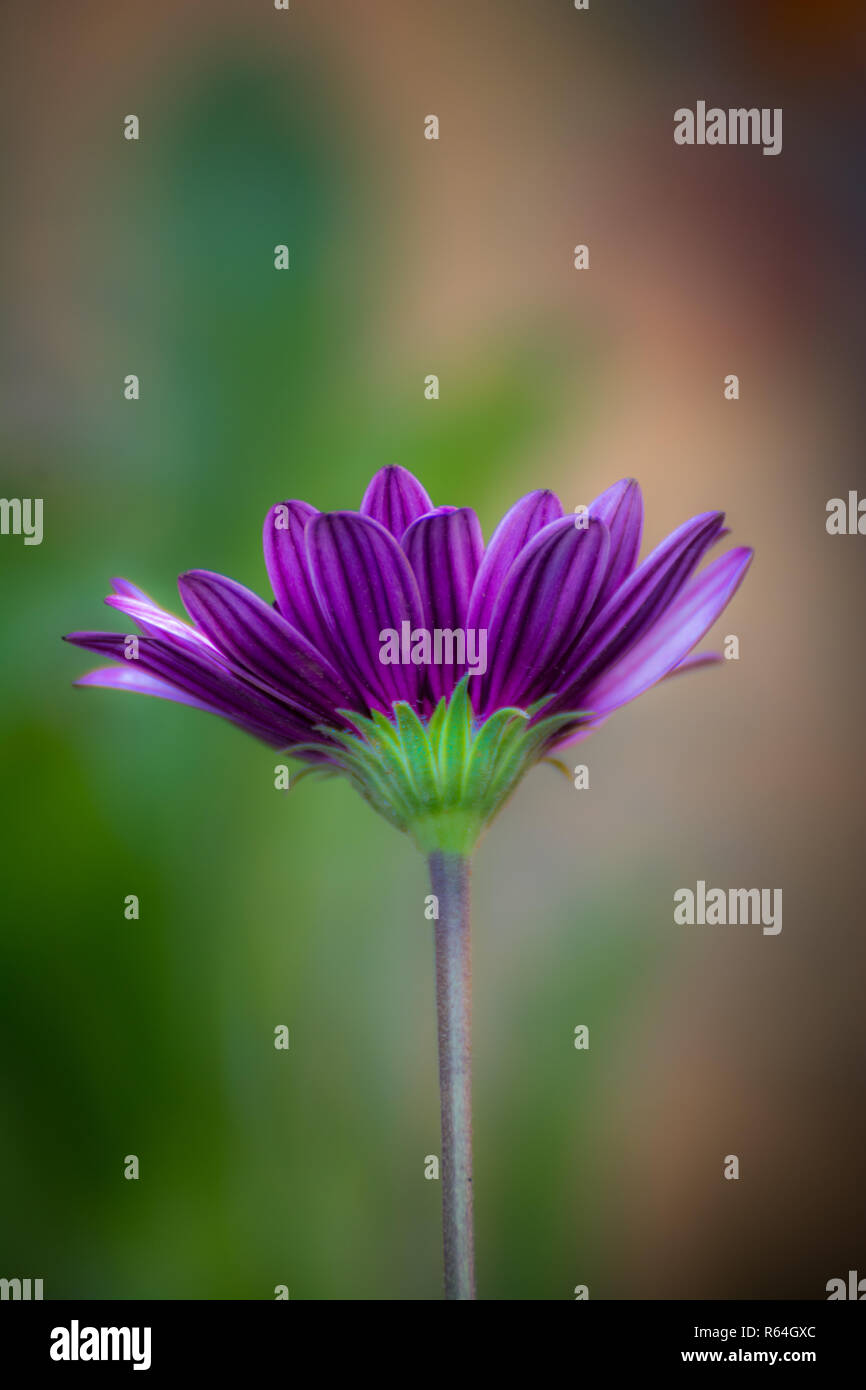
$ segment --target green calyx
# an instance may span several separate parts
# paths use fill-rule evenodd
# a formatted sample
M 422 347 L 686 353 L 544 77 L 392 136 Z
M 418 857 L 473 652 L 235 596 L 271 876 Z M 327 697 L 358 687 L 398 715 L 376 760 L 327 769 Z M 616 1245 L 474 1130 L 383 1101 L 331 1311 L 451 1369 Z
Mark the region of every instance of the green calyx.
M 522 710 L 515 706 L 498 709 L 481 723 L 476 722 L 468 696 L 468 675 L 457 684 L 449 702 L 443 696 L 429 720 L 423 723 L 407 702 L 394 702 L 391 718 L 375 710 L 370 718 L 351 711 L 339 711 L 358 732 L 322 729 L 336 743 L 296 745 L 290 752 L 316 751 L 327 755 L 330 763 L 309 768 L 299 776 L 341 773 L 347 777 L 366 800 L 393 825 L 410 834 L 425 856 L 437 850 L 467 855 L 528 769 L 544 758 L 555 736 L 579 724 L 587 717 L 581 712 L 568 712 L 532 722 L 548 699 Z

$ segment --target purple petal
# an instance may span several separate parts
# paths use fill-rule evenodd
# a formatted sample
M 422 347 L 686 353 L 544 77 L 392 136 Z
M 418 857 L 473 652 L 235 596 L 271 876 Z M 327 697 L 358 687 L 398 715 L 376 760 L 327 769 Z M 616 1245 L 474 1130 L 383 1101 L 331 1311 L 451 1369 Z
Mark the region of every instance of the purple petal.
M 161 607 L 149 598 L 127 597 L 119 593 L 106 596 L 105 604 L 132 618 L 143 633 L 152 636 L 162 636 L 197 650 L 202 650 L 212 657 L 220 656 L 213 644 L 203 633 Z
M 480 524 L 473 510 L 466 508 L 443 510 L 419 518 L 406 531 L 402 543 L 417 580 L 426 627 L 432 632 L 436 629 L 452 631 L 465 628 L 470 595 L 484 549 Z M 467 667 L 456 662 L 452 664 L 431 664 L 427 671 L 430 694 L 434 705 L 442 695 L 448 696 Z
M 604 607 L 592 618 L 574 654 L 567 684 L 560 689 L 556 709 L 572 707 L 590 681 L 595 680 L 648 631 L 674 600 L 708 549 L 717 539 L 723 520 L 722 512 L 702 514 L 686 522 L 663 541 L 615 592 Z
M 138 663 L 131 661 L 126 667 L 114 666 L 97 669 L 84 675 L 74 682 L 75 686 L 120 689 L 156 696 L 209 711 L 214 709 L 208 703 L 139 668 Z
M 694 653 L 687 656 L 668 673 L 669 678 L 688 671 L 706 666 L 719 664 L 724 659 L 722 654 L 717 652 L 707 652 L 703 653 Z
M 327 632 L 316 602 L 307 560 L 304 536 L 307 523 L 317 512 L 315 508 L 301 501 L 291 501 L 271 507 L 263 525 L 263 544 L 266 566 L 279 611 L 289 624 L 304 636 L 324 654 L 329 655 Z
M 676 669 L 721 613 L 738 587 L 751 561 L 752 551 L 742 546 L 721 556 L 690 582 L 677 600 L 646 635 L 629 650 L 627 654 L 586 690 L 583 702 L 585 707 L 600 715 L 606 715 L 634 698 Z
M 373 701 L 387 713 L 395 699 L 417 701 L 419 666 L 390 664 L 380 661 L 384 630 L 394 630 L 400 637 L 404 622 L 412 629 L 423 624 L 423 611 L 417 584 L 407 557 L 391 533 L 373 518 L 343 511 L 317 515 L 308 524 L 306 532 L 307 553 L 317 600 L 334 646 L 352 667 Z
M 119 662 L 111 681 L 115 688 L 139 689 L 147 693 L 158 693 L 146 682 L 136 684 L 143 676 L 155 677 L 158 684 L 177 692 L 166 697 L 196 704 L 241 725 L 265 741 L 283 746 L 313 738 L 313 722 L 300 710 L 292 708 L 261 689 L 250 685 L 240 673 L 233 672 L 218 662 L 162 638 L 142 637 L 138 639 L 138 657 L 127 659 L 127 637 L 122 634 L 95 632 L 75 632 L 64 638 L 73 644 Z M 107 672 L 99 671 L 83 678 L 84 684 L 109 684 Z
M 491 615 L 488 643 L 490 668 L 481 693 L 480 708 L 484 713 L 506 704 L 524 705 L 556 690 L 566 671 L 568 656 L 595 601 L 607 564 L 609 537 L 605 524 L 591 517 L 586 526 L 576 527 L 574 517 L 562 517 L 546 526 L 521 552 L 508 573 Z
M 433 504 L 426 491 L 412 473 L 398 465 L 390 465 L 376 472 L 367 488 L 360 506 L 360 513 L 378 522 L 400 541 L 408 526 L 421 516 L 433 510 Z
M 174 703 L 190 706 L 228 719 L 246 731 L 277 747 L 286 746 L 286 736 L 268 725 L 262 725 L 247 717 L 233 717 L 213 703 L 200 699 L 165 681 L 141 669 L 137 669 L 138 663 L 131 662 L 126 666 L 116 666 L 101 668 L 88 673 L 74 682 L 75 686 L 127 690 L 164 699 Z
M 296 706 L 328 718 L 337 707 L 345 707 L 352 699 L 350 688 L 317 649 L 259 597 L 235 581 L 215 573 L 198 570 L 183 574 L 179 580 L 180 595 L 191 617 L 220 650 Z
M 128 690 L 196 708 L 225 719 L 251 735 L 277 748 L 286 749 L 293 743 L 311 737 L 307 728 L 296 732 L 291 728 L 268 724 L 262 724 L 246 715 L 232 716 L 216 705 L 189 695 L 179 688 L 144 671 L 133 669 L 134 663 L 128 665 L 99 668 L 74 681 L 75 686 Z M 303 761 L 310 762 L 330 761 L 325 754 L 305 752 L 294 755 Z M 315 737 L 327 743 L 318 732 Z
M 487 628 L 495 603 L 509 570 L 523 548 L 549 523 L 562 517 L 562 506 L 555 494 L 545 490 L 536 490 L 518 500 L 504 516 L 491 537 L 475 580 L 467 614 L 467 626 L 479 629 Z
M 611 542 L 607 571 L 596 602 L 596 609 L 600 610 L 615 591 L 634 570 L 640 548 L 643 526 L 643 501 L 639 485 L 635 479 L 624 479 L 610 487 L 590 504 L 589 513 L 604 522 L 610 532 Z
M 139 600 L 148 603 L 153 603 L 153 600 L 142 590 L 125 579 L 116 577 L 111 580 L 112 587 L 115 594 Z
M 577 730 L 566 733 L 564 737 L 557 739 L 551 746 L 551 754 L 581 742 L 596 732 L 610 718 L 610 712 L 595 718 L 586 720 Z M 717 664 L 724 658 L 718 653 L 696 653 L 688 656 L 669 672 L 664 679 L 670 679 L 686 671 L 709 665 Z M 542 710 L 537 717 L 539 720 L 544 718 L 546 710 Z

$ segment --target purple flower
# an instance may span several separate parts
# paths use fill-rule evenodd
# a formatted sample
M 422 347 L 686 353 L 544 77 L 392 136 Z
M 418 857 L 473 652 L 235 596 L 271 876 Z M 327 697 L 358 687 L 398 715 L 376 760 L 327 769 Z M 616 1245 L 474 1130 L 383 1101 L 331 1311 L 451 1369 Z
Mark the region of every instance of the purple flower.
M 607 490 L 581 516 L 566 516 L 552 492 L 533 491 L 513 505 L 485 547 L 477 518 L 471 508 L 435 507 L 419 482 L 401 467 L 388 467 L 373 477 L 358 512 L 321 513 L 297 500 L 271 508 L 264 525 L 264 555 L 276 602 L 270 604 L 233 580 L 201 569 L 182 575 L 178 586 L 191 623 L 167 613 L 127 581 L 117 581 L 107 603 L 136 622 L 141 636 L 79 631 L 67 639 L 118 663 L 92 672 L 78 684 L 130 689 L 210 710 L 308 763 L 307 772 L 339 773 L 429 857 L 435 942 L 442 1130 L 442 1180 L 446 1299 L 475 1298 L 472 1216 L 469 877 L 470 856 L 481 834 L 527 770 L 567 741 L 583 737 L 621 706 L 667 676 L 718 657 L 689 655 L 733 595 L 752 557 L 749 549 L 733 549 L 697 572 L 709 549 L 725 534 L 721 512 L 704 513 L 685 523 L 638 565 L 644 508 L 637 483 L 628 479 Z
M 425 726 L 469 670 L 468 661 L 382 660 L 382 633 L 462 632 L 486 634 L 486 664 L 468 679 L 469 718 L 474 731 L 502 707 L 525 710 L 544 702 L 534 720 L 573 713 L 549 737 L 543 751 L 589 733 L 618 708 L 674 672 L 721 658 L 688 655 L 727 604 L 749 565 L 751 550 L 734 548 L 696 573 L 705 555 L 724 533 L 722 512 L 706 512 L 681 525 L 638 566 L 644 507 L 636 481 L 620 481 L 594 501 L 585 516 L 564 515 L 560 501 L 549 491 L 532 491 L 512 506 L 485 547 L 477 517 L 470 508 L 434 507 L 424 488 L 407 470 L 393 465 L 374 475 L 358 512 L 319 513 L 308 504 L 294 500 L 271 508 L 264 523 L 264 555 L 276 602 L 271 605 L 232 579 L 204 570 L 188 571 L 178 584 L 191 623 L 178 619 L 126 581 L 116 580 L 106 603 L 132 619 L 141 633 L 133 645 L 124 634 L 83 631 L 66 639 L 119 663 L 92 671 L 77 684 L 134 690 L 215 712 L 277 748 L 294 748 L 307 763 L 343 765 L 344 734 L 360 727 L 351 715 L 394 717 L 396 703 L 405 702 Z

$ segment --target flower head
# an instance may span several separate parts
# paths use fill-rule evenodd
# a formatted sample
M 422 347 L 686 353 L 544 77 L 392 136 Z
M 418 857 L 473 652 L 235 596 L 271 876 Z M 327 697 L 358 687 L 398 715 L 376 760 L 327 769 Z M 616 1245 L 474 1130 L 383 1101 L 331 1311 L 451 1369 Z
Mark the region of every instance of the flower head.
M 478 519 L 470 508 L 435 507 L 419 481 L 397 465 L 375 474 L 357 512 L 320 513 L 307 503 L 292 500 L 271 508 L 264 523 L 264 556 L 275 600 L 269 604 L 233 579 L 199 569 L 180 576 L 179 589 L 190 623 L 167 612 L 127 581 L 115 580 L 107 603 L 135 621 L 141 635 L 77 631 L 66 639 L 119 663 L 90 672 L 77 684 L 135 690 L 215 712 L 307 764 L 308 770 L 345 774 L 380 813 L 413 836 L 423 849 L 468 850 L 530 765 L 597 728 L 609 715 L 666 676 L 720 657 L 689 655 L 733 595 L 752 557 L 748 548 L 733 548 L 696 573 L 707 552 L 725 533 L 722 512 L 703 513 L 682 524 L 638 566 L 644 507 L 637 482 L 624 479 L 597 498 L 584 514 L 566 515 L 553 492 L 531 491 L 507 512 L 485 548 Z

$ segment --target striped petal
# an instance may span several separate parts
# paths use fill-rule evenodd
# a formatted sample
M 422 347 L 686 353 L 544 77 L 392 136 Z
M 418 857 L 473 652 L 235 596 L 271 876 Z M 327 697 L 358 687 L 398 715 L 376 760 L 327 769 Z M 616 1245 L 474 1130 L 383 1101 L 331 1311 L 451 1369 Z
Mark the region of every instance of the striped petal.
M 400 540 L 409 525 L 419 517 L 433 510 L 433 504 L 427 492 L 411 472 L 398 465 L 389 465 L 376 473 L 368 486 L 360 507 L 360 513 L 378 522 Z
M 190 706 L 226 719 L 250 734 L 276 747 L 286 747 L 289 736 L 274 725 L 260 723 L 245 714 L 233 714 L 213 703 L 200 699 L 165 681 L 144 671 L 135 669 L 131 665 L 124 667 L 116 666 L 100 668 L 89 673 L 74 682 L 75 686 L 127 690 L 164 699 L 170 702 Z
M 505 514 L 490 539 L 474 583 L 467 616 L 467 626 L 479 629 L 487 628 L 495 603 L 509 570 L 523 548 L 550 522 L 562 517 L 562 506 L 555 494 L 545 490 L 536 490 L 525 495 Z
M 162 608 L 145 595 L 141 597 L 128 597 L 120 592 L 105 597 L 106 604 L 132 618 L 141 631 L 147 635 L 164 637 L 192 649 L 201 651 L 210 656 L 220 656 L 212 642 L 201 632 L 169 611 Z
M 350 688 L 317 649 L 268 604 L 236 581 L 208 571 L 196 570 L 180 576 L 179 587 L 184 604 L 192 618 L 218 648 L 247 671 L 281 693 L 295 706 L 328 718 L 335 709 L 352 701 Z
M 610 532 L 611 542 L 608 566 L 596 603 L 596 611 L 601 608 L 635 568 L 642 538 L 644 509 L 640 487 L 635 479 L 624 479 L 610 487 L 590 504 L 589 514 L 604 522 Z
M 86 674 L 73 683 L 77 686 L 130 690 L 134 692 L 155 696 L 215 713 L 214 706 L 149 673 L 137 668 L 137 663 L 131 662 L 126 667 L 116 666 L 100 668 Z
M 709 548 L 716 541 L 723 522 L 723 513 L 712 512 L 699 515 L 683 524 L 660 544 L 619 588 L 590 622 L 573 657 L 568 680 L 551 710 L 573 708 L 579 693 L 611 666 L 647 632 L 675 599 Z
M 382 632 L 393 631 L 401 635 L 404 622 L 413 629 L 423 624 L 423 611 L 415 577 L 406 555 L 389 530 L 369 516 L 338 512 L 322 514 L 309 521 L 306 532 L 307 553 L 317 601 L 333 643 L 362 683 L 375 707 L 389 712 L 395 698 L 415 704 L 419 687 L 419 666 L 411 664 L 390 664 L 380 659 L 383 648 Z
M 461 630 L 464 642 L 470 596 L 483 553 L 483 537 L 477 516 L 470 508 L 454 509 L 448 508 L 419 518 L 406 531 L 401 544 L 416 576 L 423 609 L 425 627 L 432 632 L 438 629 L 450 633 Z M 466 663 L 431 664 L 426 674 L 429 691 L 434 705 L 442 695 L 449 696 L 466 669 Z
M 567 673 L 566 660 L 593 605 L 607 565 L 609 537 L 605 524 L 591 517 L 585 527 L 576 527 L 574 517 L 563 517 L 549 524 L 523 549 L 509 571 L 491 616 L 488 644 L 490 666 L 481 695 L 482 713 L 507 705 L 523 706 L 556 690 Z
M 742 546 L 721 556 L 688 584 L 678 599 L 644 637 L 632 647 L 627 654 L 587 689 L 583 698 L 584 706 L 602 717 L 635 698 L 667 675 L 676 670 L 724 609 L 738 587 L 751 561 L 752 551 Z
M 142 677 L 154 677 L 160 688 L 166 688 L 165 698 L 178 698 L 183 703 L 196 703 L 237 723 L 268 742 L 283 746 L 310 738 L 314 726 L 304 712 L 250 684 L 241 673 L 231 671 L 225 666 L 162 638 L 140 637 L 137 641 L 137 657 L 127 658 L 128 638 L 121 634 L 84 631 L 68 635 L 65 640 L 120 663 L 111 681 L 117 688 L 138 689 Z M 106 672 L 95 672 L 83 680 L 88 684 L 108 684 Z M 157 693 L 157 688 L 144 681 L 149 687 L 144 693 Z M 179 693 L 169 695 L 168 688 Z
M 290 501 L 270 507 L 263 526 L 263 544 L 266 568 L 279 611 L 289 624 L 325 654 L 329 654 L 327 632 L 317 605 L 308 565 L 304 538 L 307 523 L 318 511 L 303 501 Z

